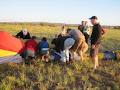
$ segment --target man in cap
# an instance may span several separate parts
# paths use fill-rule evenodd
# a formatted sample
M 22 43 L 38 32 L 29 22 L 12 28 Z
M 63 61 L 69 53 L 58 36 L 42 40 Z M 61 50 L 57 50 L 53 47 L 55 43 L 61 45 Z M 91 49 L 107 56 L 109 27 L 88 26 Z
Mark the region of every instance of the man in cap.
M 96 16 L 92 16 L 90 19 L 93 26 L 93 28 L 91 38 L 91 46 L 90 55 L 94 63 L 94 69 L 98 69 L 97 68 L 99 65 L 98 59 L 98 55 L 101 43 L 102 31 L 103 30 L 99 22 L 98 23 L 98 18 Z

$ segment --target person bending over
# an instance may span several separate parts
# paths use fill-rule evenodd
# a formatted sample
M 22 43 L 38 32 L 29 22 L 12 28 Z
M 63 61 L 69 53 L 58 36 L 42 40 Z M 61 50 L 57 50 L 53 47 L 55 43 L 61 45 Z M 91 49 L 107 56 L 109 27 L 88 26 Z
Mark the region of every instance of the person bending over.
M 88 46 L 86 42 L 85 43 L 85 38 L 81 31 L 77 30 L 71 29 L 68 28 L 67 30 L 67 34 L 72 37 L 75 41 L 75 43 L 71 49 L 70 50 L 72 54 L 74 60 L 75 54 L 76 53 L 80 56 L 82 61 L 84 60 L 84 56 L 83 56 L 86 52 L 88 50 Z
M 59 36 L 59 37 L 54 39 L 52 42 L 52 44 L 55 44 L 55 48 L 56 52 L 60 53 L 61 58 L 60 61 L 66 63 L 64 62 L 69 62 L 70 60 L 70 51 L 69 53 L 70 48 L 74 45 L 75 41 L 74 39 L 69 36 Z

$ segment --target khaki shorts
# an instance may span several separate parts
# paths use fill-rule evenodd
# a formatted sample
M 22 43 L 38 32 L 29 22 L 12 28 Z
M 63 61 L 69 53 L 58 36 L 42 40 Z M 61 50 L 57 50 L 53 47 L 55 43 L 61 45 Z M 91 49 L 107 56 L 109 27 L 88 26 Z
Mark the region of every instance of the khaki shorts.
M 100 47 L 100 44 L 95 45 L 95 48 L 93 49 L 91 48 L 90 52 L 90 56 L 93 57 L 97 55 L 98 55 Z

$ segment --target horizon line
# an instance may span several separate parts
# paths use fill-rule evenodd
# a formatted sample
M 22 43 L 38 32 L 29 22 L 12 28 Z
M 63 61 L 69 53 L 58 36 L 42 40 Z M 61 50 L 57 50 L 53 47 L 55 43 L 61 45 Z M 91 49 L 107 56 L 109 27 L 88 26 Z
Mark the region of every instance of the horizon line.
M 41 24 L 39 23 L 51 24 L 55 24 L 68 25 L 80 25 L 80 23 L 68 23 L 56 22 L 46 22 L 42 21 L 44 22 L 40 21 L 0 21 L 0 25 L 2 23 L 14 23 L 12 24 L 17 23 L 32 23 L 30 24 L 34 23 L 38 23 Z M 102 23 L 102 26 L 120 26 L 120 25 L 103 25 Z

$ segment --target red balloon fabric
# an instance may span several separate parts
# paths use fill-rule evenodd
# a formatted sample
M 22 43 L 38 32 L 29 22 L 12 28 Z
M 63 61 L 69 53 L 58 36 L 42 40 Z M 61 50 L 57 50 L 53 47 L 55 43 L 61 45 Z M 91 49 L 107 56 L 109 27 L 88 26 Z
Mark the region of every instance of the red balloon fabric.
M 14 37 L 8 33 L 3 31 L 0 31 L 0 49 L 6 50 L 9 51 L 17 52 L 18 53 L 22 53 L 23 52 L 24 44 L 22 41 Z

